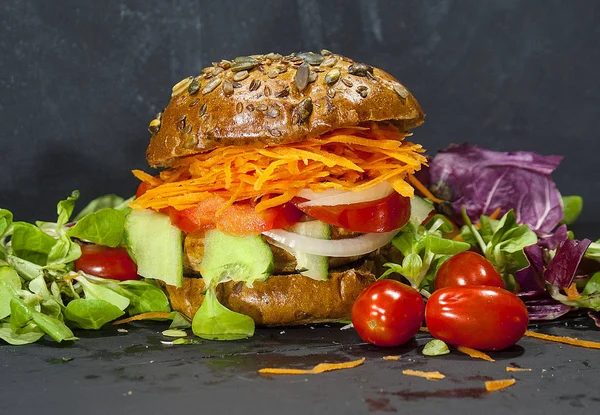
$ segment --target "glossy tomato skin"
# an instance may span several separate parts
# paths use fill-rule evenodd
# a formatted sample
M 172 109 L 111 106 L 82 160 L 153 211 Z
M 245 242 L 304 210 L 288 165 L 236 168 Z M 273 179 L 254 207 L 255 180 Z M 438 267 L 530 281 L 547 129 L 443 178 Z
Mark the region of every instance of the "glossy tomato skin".
M 113 248 L 99 245 L 90 244 L 81 246 L 82 255 L 74 262 L 75 271 L 82 271 L 88 274 L 103 278 L 112 279 L 122 281 L 139 279 L 137 272 L 137 267 L 129 255 L 124 247 Z
M 380 280 L 364 289 L 354 303 L 352 311 L 352 322 L 355 329 L 363 340 L 377 346 L 390 347 L 401 345 L 409 341 L 418 331 L 423 321 L 425 306 L 421 295 L 411 287 L 394 280 Z
M 411 212 L 410 203 L 410 199 L 395 192 L 384 198 L 377 200 L 352 204 L 329 206 L 298 206 L 304 199 L 296 199 L 292 201 L 302 211 L 316 219 L 355 232 L 373 233 L 376 232 L 388 232 L 402 227 L 408 222 Z
M 434 292 L 428 300 L 425 313 L 426 323 L 430 332 L 434 337 L 456 346 L 464 346 L 480 350 L 494 351 L 504 349 L 516 343 L 526 331 L 528 323 L 528 314 L 524 303 L 514 294 L 502 288 L 482 286 L 461 286 L 443 288 Z
M 481 255 L 470 251 L 466 251 L 455 255 L 444 262 L 437 271 L 434 283 L 435 290 L 447 287 L 463 286 L 470 285 L 481 285 L 505 288 L 504 282 L 502 278 L 491 262 Z
M 258 234 L 268 230 L 285 228 L 298 222 L 304 214 L 290 203 L 267 209 L 261 212 L 256 212 L 254 205 L 249 202 L 237 202 L 220 212 L 221 208 L 225 205 L 226 199 L 216 196 L 202 201 L 195 207 L 183 210 L 177 210 L 171 207 L 164 209 L 170 217 L 172 223 L 186 233 L 190 233 L 202 230 L 217 229 L 227 234 L 240 236 Z

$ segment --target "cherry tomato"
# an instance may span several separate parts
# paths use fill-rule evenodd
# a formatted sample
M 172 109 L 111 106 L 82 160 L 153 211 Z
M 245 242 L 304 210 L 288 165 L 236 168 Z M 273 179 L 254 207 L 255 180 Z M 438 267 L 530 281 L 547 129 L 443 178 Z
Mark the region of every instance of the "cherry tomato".
M 370 233 L 375 232 L 386 232 L 398 229 L 405 225 L 409 220 L 411 211 L 410 206 L 410 199 L 402 196 L 395 192 L 391 195 L 381 199 L 373 201 L 350 204 L 330 206 L 308 206 L 302 207 L 298 206 L 304 199 L 295 199 L 291 201 L 302 211 L 318 220 L 344 228 L 350 231 Z
M 446 287 L 450 287 L 470 285 L 481 285 L 505 288 L 504 282 L 502 278 L 491 262 L 484 257 L 474 252 L 466 251 L 455 255 L 448 259 L 441 265 L 437 272 L 434 284 L 436 290 Z
M 514 294 L 502 288 L 482 286 L 460 286 L 443 288 L 434 292 L 428 300 L 425 313 L 427 326 L 434 337 L 456 346 L 464 346 L 480 350 L 499 350 L 504 349 L 516 343 L 526 331 L 528 323 L 528 314 L 524 303 Z
M 410 340 L 418 331 L 423 321 L 425 306 L 421 295 L 411 287 L 394 280 L 381 280 L 364 289 L 354 303 L 352 311 L 352 322 L 357 332 L 363 340 L 375 345 L 389 347 L 403 344 Z
M 217 216 L 217 213 L 227 201 L 223 198 L 215 196 L 201 202 L 195 207 L 179 211 L 173 208 L 166 209 L 173 224 L 185 232 L 190 233 L 200 230 L 217 229 L 232 235 L 240 235 L 259 234 L 264 231 L 288 227 L 299 221 L 304 214 L 291 204 L 287 203 L 261 212 L 256 212 L 253 204 L 249 202 L 238 202 L 228 207 Z
M 137 267 L 129 255 L 124 247 L 113 248 L 99 245 L 81 245 L 81 256 L 75 261 L 74 265 L 76 271 L 81 271 L 94 276 L 122 281 L 127 280 L 138 280 Z

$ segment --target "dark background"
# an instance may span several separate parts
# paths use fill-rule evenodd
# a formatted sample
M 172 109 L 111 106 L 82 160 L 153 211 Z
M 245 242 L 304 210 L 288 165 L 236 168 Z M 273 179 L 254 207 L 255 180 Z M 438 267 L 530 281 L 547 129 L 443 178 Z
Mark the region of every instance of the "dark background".
M 595 208 L 600 202 L 600 183 L 596 168 L 600 150 L 598 131 L 600 116 L 599 84 L 600 48 L 599 2 L 593 1 L 429 1 L 215 1 L 2 1 L 0 9 L 0 206 L 13 210 L 19 220 L 55 220 L 55 203 L 75 189 L 81 189 L 83 203 L 107 192 L 129 197 L 138 185 L 129 170 L 146 167 L 144 153 L 149 140 L 148 123 L 169 101 L 172 84 L 219 59 L 258 53 L 328 49 L 380 67 L 395 75 L 416 95 L 427 114 L 426 124 L 417 130 L 415 136 L 431 153 L 450 144 L 468 141 L 498 150 L 526 150 L 566 156 L 554 177 L 563 194 L 582 194 L 586 203 L 579 227 L 585 232 L 587 224 L 596 224 Z

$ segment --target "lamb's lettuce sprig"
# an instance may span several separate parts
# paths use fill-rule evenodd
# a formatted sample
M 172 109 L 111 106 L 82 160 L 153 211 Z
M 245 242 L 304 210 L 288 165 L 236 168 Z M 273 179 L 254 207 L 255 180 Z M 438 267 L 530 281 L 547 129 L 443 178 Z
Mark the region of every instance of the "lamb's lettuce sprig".
M 402 228 L 392 241 L 393 245 L 403 255 L 402 264 L 390 263 L 383 264 L 388 268 L 380 278 L 385 278 L 394 273 L 400 274 L 409 282 L 412 287 L 427 296 L 433 291 L 433 283 L 437 271 L 443 262 L 451 256 L 469 249 L 470 245 L 464 242 L 444 238 L 444 234 L 452 232 L 454 226 L 444 215 L 436 215 L 423 225 L 419 222 L 411 221 Z
M 70 221 L 80 192 L 74 191 L 71 195 L 57 204 L 57 222 L 14 222 L 12 212 L 0 208 L 0 338 L 9 344 L 18 345 L 33 343 L 47 335 L 57 342 L 77 340 L 72 329 L 99 329 L 107 323 L 127 314 L 132 315 L 148 312 L 170 312 L 168 298 L 156 284 L 145 281 L 117 281 L 100 278 L 73 271 L 73 262 L 81 256 L 81 249 L 77 240 L 114 247 L 123 243 L 124 221 L 127 210 L 127 201 L 114 195 L 105 196 L 93 201 Z

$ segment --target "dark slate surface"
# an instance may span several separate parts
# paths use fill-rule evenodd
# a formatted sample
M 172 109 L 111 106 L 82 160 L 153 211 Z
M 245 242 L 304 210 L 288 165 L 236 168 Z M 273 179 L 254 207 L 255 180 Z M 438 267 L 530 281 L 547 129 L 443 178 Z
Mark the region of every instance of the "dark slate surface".
M 490 353 L 496 362 L 476 360 L 455 351 L 443 357 L 426 357 L 421 354 L 422 347 L 430 338 L 428 334 L 419 333 L 415 340 L 403 347 L 384 349 L 364 344 L 353 330 L 341 330 L 339 324 L 279 329 L 259 329 L 254 339 L 234 342 L 205 342 L 191 345 L 166 345 L 160 341 L 171 341 L 160 334 L 168 325 L 156 322 L 126 326 L 127 334 L 110 327 L 98 333 L 79 333 L 82 340 L 70 344 L 42 343 L 24 347 L 0 346 L 2 413 L 18 413 L 109 414 L 207 413 L 230 414 L 326 414 L 402 413 L 421 414 L 446 413 L 526 414 L 571 413 L 594 414 L 600 404 L 598 351 L 525 338 L 507 351 Z M 322 362 L 341 362 L 366 357 L 365 363 L 357 368 L 314 375 L 262 375 L 257 372 L 262 367 L 285 367 L 308 368 Z M 580 317 L 553 324 L 545 324 L 535 330 L 598 341 L 600 331 L 591 328 L 589 318 Z M 434 381 L 402 375 L 404 369 L 439 371 L 447 376 L 444 380 Z M 488 392 L 484 390 L 484 380 L 516 378 L 516 385 L 502 391 Z M 506 372 L 506 366 L 530 368 L 531 372 Z M 382 360 L 387 355 L 401 355 L 398 361 Z

